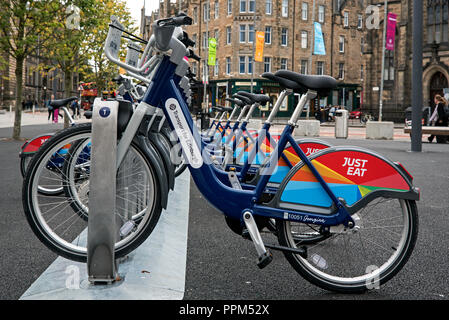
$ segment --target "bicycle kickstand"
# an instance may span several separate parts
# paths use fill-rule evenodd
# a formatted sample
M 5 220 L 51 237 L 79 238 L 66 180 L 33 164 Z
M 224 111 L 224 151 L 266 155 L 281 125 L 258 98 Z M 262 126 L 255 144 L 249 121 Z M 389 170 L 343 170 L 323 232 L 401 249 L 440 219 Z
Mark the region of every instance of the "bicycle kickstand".
M 257 252 L 259 256 L 257 264 L 260 269 L 265 268 L 268 264 L 272 262 L 273 258 L 271 252 L 266 249 L 262 239 L 255 221 L 251 213 L 246 211 L 243 216 L 245 225 L 254 244 Z

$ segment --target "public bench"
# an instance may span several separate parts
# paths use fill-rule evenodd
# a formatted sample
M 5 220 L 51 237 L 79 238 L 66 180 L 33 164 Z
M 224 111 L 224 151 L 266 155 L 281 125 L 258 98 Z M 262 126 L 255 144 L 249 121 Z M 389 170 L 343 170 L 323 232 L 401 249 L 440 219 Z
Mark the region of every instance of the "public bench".
M 437 136 L 438 135 L 444 135 L 449 136 L 449 127 L 445 127 L 427 126 L 423 126 L 422 129 L 422 134 L 429 134 Z M 408 127 L 404 128 L 404 133 L 411 133 L 412 128 L 411 127 Z

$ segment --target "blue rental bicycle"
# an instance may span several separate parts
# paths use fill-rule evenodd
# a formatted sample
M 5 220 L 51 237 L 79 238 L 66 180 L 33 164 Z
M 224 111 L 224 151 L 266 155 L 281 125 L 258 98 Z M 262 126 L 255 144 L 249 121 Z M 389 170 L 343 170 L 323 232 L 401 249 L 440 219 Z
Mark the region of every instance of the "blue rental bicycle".
M 270 250 L 282 251 L 290 264 L 299 274 L 312 283 L 324 289 L 340 292 L 361 292 L 378 287 L 394 277 L 403 267 L 412 253 L 418 234 L 418 215 L 416 203 L 419 198 L 419 189 L 413 186 L 413 178 L 400 163 L 394 162 L 372 151 L 355 147 L 331 147 L 315 153 L 308 157 L 298 145 L 292 135 L 300 113 L 307 102 L 319 96 L 325 96 L 336 87 L 336 80 L 328 76 L 308 76 L 285 70 L 277 71 L 274 76 L 288 80 L 283 84 L 292 90 L 298 86 L 306 89 L 267 162 L 262 166 L 260 177 L 254 185 L 243 183 L 239 175 L 222 169 L 213 164 L 205 142 L 194 124 L 180 86 L 186 71 L 186 46 L 176 37 L 177 27 L 191 23 L 191 19 L 185 16 L 158 20 L 153 27 L 154 34 L 148 43 L 144 53 L 151 49 L 156 53 L 152 59 L 132 66 L 118 60 L 117 44 L 120 40 L 122 27 L 117 20 L 113 20 L 105 47 L 106 54 L 110 60 L 132 73 L 142 73 L 152 62 L 158 66 L 152 77 L 147 91 L 129 121 L 118 145 L 118 162 L 130 150 L 143 150 L 139 143 L 139 129 L 146 113 L 155 113 L 162 110 L 172 129 L 176 134 L 185 159 L 195 184 L 208 202 L 241 228 L 243 237 L 253 242 L 258 256 L 257 265 L 263 269 L 273 260 Z M 38 172 L 39 161 L 36 157 L 31 164 L 24 187 L 24 207 L 28 220 L 36 234 L 51 249 L 56 251 L 52 236 L 39 219 L 41 215 L 34 205 L 33 196 L 37 193 L 33 190 L 34 172 Z M 265 197 L 273 171 L 277 166 L 288 144 L 300 160 L 285 176 L 271 198 Z M 260 220 L 276 220 L 278 244 L 270 244 L 263 240 L 259 228 Z M 82 126 L 78 129 L 68 129 L 57 138 L 53 138 L 46 143 L 56 146 L 70 139 L 89 135 L 89 129 Z M 163 201 L 165 195 L 159 191 L 158 174 L 152 174 L 153 181 L 147 190 L 156 203 Z M 319 238 L 312 242 L 306 241 L 303 236 L 304 227 Z M 158 161 L 146 156 L 144 161 L 153 173 Z M 141 234 L 132 239 L 137 244 L 147 234 Z M 148 207 L 153 213 L 160 209 L 159 205 Z M 125 254 L 130 250 L 121 250 L 119 254 Z

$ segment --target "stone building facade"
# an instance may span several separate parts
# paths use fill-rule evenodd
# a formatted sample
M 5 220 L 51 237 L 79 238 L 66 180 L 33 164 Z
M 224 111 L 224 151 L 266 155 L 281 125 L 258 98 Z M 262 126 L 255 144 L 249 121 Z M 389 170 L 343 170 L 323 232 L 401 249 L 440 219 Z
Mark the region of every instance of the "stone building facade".
M 364 30 L 364 1 L 358 0 L 222 0 L 183 0 L 174 4 L 167 0 L 162 0 L 158 11 L 143 20 L 141 31 L 147 37 L 151 32 L 151 25 L 154 20 L 175 14 L 181 10 L 194 19 L 193 25 L 184 27 L 188 34 L 196 42 L 195 53 L 202 58 L 201 63 L 191 62 L 192 70 L 197 75 L 199 80 L 205 81 L 204 73 L 208 72 L 208 98 L 213 105 L 225 103 L 225 97 L 241 90 L 251 90 L 251 79 L 253 76 L 253 91 L 271 95 L 273 104 L 281 91 L 278 85 L 260 77 L 263 72 L 275 72 L 281 69 L 287 69 L 302 73 L 331 75 L 339 81 L 339 87 L 327 97 L 321 97 L 312 103 L 312 111 L 319 106 L 343 105 L 350 110 L 359 107 L 361 102 L 363 57 L 361 51 L 361 41 Z M 321 25 L 327 55 L 312 55 L 313 39 L 313 20 Z M 253 43 L 256 30 L 265 32 L 265 41 L 263 62 L 253 62 Z M 217 48 L 216 65 L 205 68 L 208 53 L 206 40 L 210 37 L 217 38 Z M 298 97 L 290 97 L 281 110 L 279 116 L 287 117 L 294 111 Z M 204 97 L 201 84 L 196 92 L 196 100 L 199 105 Z M 269 109 L 261 109 L 261 116 Z
M 388 12 L 394 12 L 397 16 L 395 51 L 387 51 L 385 62 L 383 119 L 402 122 L 404 118 L 404 110 L 412 105 L 412 68 L 413 28 L 412 24 L 413 12 L 413 2 L 408 0 L 388 0 Z M 424 22 L 423 29 L 423 107 L 429 106 L 434 108 L 433 97 L 437 94 L 449 93 L 449 28 L 448 24 L 449 10 L 449 0 L 424 0 L 422 9 Z M 366 39 L 364 48 L 365 74 L 363 90 L 364 94 L 363 105 L 366 111 L 377 116 L 380 96 L 378 89 L 380 85 L 382 56 L 382 39 L 384 8 L 383 1 L 370 1 L 370 3 L 380 6 L 381 25 L 379 29 L 368 30 L 365 35 Z
M 37 101 L 40 108 L 44 106 L 44 101 L 48 100 L 53 93 L 56 99 L 61 99 L 70 96 L 79 95 L 78 87 L 79 83 L 79 73 L 73 73 L 73 85 L 72 92 L 68 94 L 64 94 L 64 73 L 53 65 L 56 65 L 49 59 L 35 55 L 29 55 L 24 62 L 23 79 L 23 101 Z M 0 73 L 0 108 L 14 109 L 16 97 L 16 88 L 15 59 L 6 53 L 1 54 Z M 44 63 L 48 67 L 44 70 L 39 70 L 38 65 Z

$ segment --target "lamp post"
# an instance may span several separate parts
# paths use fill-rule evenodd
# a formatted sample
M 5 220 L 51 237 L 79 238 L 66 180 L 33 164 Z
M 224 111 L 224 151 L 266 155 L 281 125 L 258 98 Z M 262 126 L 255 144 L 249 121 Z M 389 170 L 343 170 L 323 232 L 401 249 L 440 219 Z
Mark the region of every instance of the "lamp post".
M 313 1 L 312 16 L 312 20 L 311 39 L 311 47 L 310 56 L 309 58 L 310 74 L 312 74 L 313 66 L 312 67 L 313 61 L 314 48 L 315 40 L 315 25 L 316 5 L 316 0 Z M 306 119 L 309 120 L 310 116 L 310 100 L 308 103 L 307 110 L 307 114 Z
M 251 80 L 251 93 L 253 93 L 254 80 L 255 62 L 255 52 L 256 32 L 256 10 L 257 4 L 256 6 L 256 1 L 254 1 L 254 6 L 253 11 L 254 9 L 253 16 L 253 39 L 252 54 L 251 61 L 252 65 Z
M 382 53 L 382 57 L 381 78 L 380 92 L 379 101 L 379 122 L 382 122 L 383 100 L 384 83 L 385 71 L 385 65 L 386 43 L 386 32 L 387 28 L 388 8 L 388 0 L 385 0 L 384 5 L 384 23 L 383 36 Z
M 206 24 L 206 41 L 205 39 L 206 46 L 204 64 L 203 72 L 204 90 L 203 97 L 204 111 L 208 112 L 208 96 L 207 92 L 208 72 L 208 67 L 209 45 L 209 29 L 210 7 L 210 0 L 207 0 L 207 4 L 206 8 L 207 12 L 203 12 L 203 19 L 205 16 Z
M 423 68 L 422 60 L 423 56 L 423 33 L 422 29 L 423 23 L 423 14 L 422 10 L 423 6 L 422 0 L 413 0 L 413 58 L 412 81 L 412 121 L 411 152 L 422 152 L 422 124 L 421 120 L 422 118 L 423 88 L 422 84 Z

